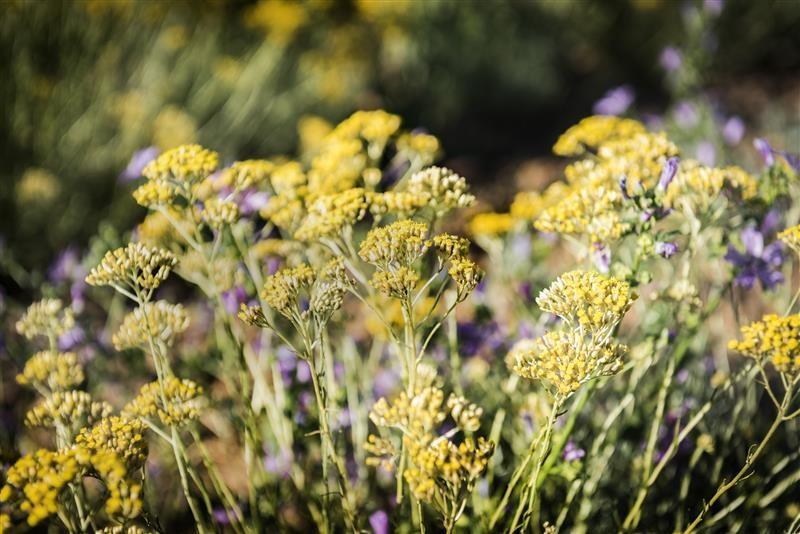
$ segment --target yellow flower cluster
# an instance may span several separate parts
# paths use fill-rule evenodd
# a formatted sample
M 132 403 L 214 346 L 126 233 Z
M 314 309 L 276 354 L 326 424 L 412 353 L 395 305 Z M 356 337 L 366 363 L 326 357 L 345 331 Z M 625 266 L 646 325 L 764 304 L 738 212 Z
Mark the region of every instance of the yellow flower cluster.
M 217 153 L 206 149 L 199 145 L 190 144 L 180 146 L 164 152 L 146 166 L 143 171 L 143 175 L 148 179 L 154 181 L 171 181 L 183 185 L 189 185 L 199 183 L 216 170 L 219 163 L 219 158 Z
M 188 200 L 190 205 L 196 200 L 211 192 L 213 188 L 206 180 L 217 168 L 219 161 L 218 154 L 194 144 L 180 146 L 166 151 L 144 168 L 143 175 L 149 180 L 134 191 L 133 196 L 140 205 L 147 207 L 167 206 L 171 204 L 180 196 Z
M 628 283 L 611 276 L 603 275 L 593 271 L 575 270 L 562 275 L 539 294 L 536 300 L 537 305 L 544 311 L 557 315 L 566 321 L 570 326 L 594 332 L 610 332 L 620 321 L 630 308 L 637 297 L 632 291 Z
M 17 375 L 16 380 L 20 385 L 29 385 L 38 389 L 44 388 L 52 392 L 68 390 L 81 384 L 84 379 L 84 373 L 76 354 L 72 352 L 63 353 L 52 351 L 44 351 L 34 354 L 26 363 L 22 373 Z
M 603 143 L 617 139 L 623 139 L 633 135 L 646 132 L 645 127 L 637 121 L 613 116 L 595 115 L 584 119 L 560 136 L 553 149 L 555 154 L 563 156 L 575 156 L 583 154 L 588 150 L 595 150 Z
M 314 284 L 315 274 L 312 268 L 305 264 L 292 268 L 285 268 L 268 277 L 261 292 L 261 296 L 268 305 L 291 320 L 298 312 L 299 307 L 298 298 L 303 290 L 307 290 Z
M 614 330 L 637 297 L 626 282 L 593 272 L 573 271 L 563 275 L 541 292 L 536 301 L 541 309 L 561 317 L 569 330 L 552 331 L 535 340 L 522 340 L 515 345 L 507 356 L 507 363 L 512 370 L 524 378 L 543 381 L 552 386 L 554 395 L 565 398 L 575 392 L 583 384 L 593 379 L 618 373 L 622 366 L 622 358 L 628 348 L 611 340 Z
M 261 188 L 267 184 L 271 173 L 275 168 L 275 164 L 267 160 L 245 160 L 236 162 L 222 171 L 218 181 L 220 186 L 227 187 L 238 192 L 253 187 Z
M 412 466 L 405 470 L 404 476 L 416 499 L 437 505 L 456 496 L 469 495 L 477 481 L 485 472 L 494 450 L 494 443 L 479 436 L 477 442 L 469 437 L 457 445 L 445 437 L 439 437 L 427 443 L 406 439 L 410 459 Z M 441 513 L 446 513 L 448 507 L 453 505 L 449 504 L 440 508 Z
M 73 482 L 80 473 L 81 467 L 74 451 L 57 452 L 41 449 L 34 453 L 25 455 L 7 470 L 5 484 L 0 490 L 0 503 L 13 502 L 18 509 L 27 515 L 28 526 L 35 526 L 50 516 L 58 512 L 59 495 L 69 483 Z
M 76 426 L 80 427 L 79 423 L 84 421 L 90 424 L 112 413 L 112 407 L 104 401 L 93 401 L 90 394 L 84 391 L 72 390 L 70 391 L 55 391 L 50 396 L 45 398 L 27 412 L 25 419 L 25 424 L 32 427 L 44 427 L 63 426 L 68 428 Z
M 469 253 L 470 243 L 468 239 L 450 234 L 443 233 L 435 236 L 430 241 L 429 245 L 435 247 L 442 255 L 445 259 L 449 259 L 457 257 L 464 257 Z
M 565 397 L 577 391 L 581 385 L 594 378 L 616 374 L 622 368 L 622 357 L 627 348 L 612 342 L 598 343 L 588 342 L 582 334 L 575 331 L 555 331 L 535 340 L 524 340 L 517 343 L 509 353 L 508 362 L 513 371 L 524 378 L 545 381 L 552 385 L 558 394 Z
M 362 188 L 353 188 L 340 193 L 321 196 L 312 202 L 308 207 L 306 216 L 302 223 L 293 236 L 300 241 L 311 241 L 329 237 L 337 237 L 347 228 L 352 227 L 366 215 L 368 208 L 367 196 Z
M 112 337 L 112 343 L 117 350 L 122 350 L 134 348 L 148 348 L 150 338 L 156 340 L 168 347 L 172 346 L 176 337 L 187 329 L 189 325 L 189 318 L 182 305 L 159 300 L 155 302 L 147 303 L 127 314 L 118 330 Z
M 141 513 L 142 507 L 141 495 L 142 491 L 141 484 L 132 481 L 129 475 L 128 466 L 112 451 L 108 449 L 102 449 L 91 456 L 91 464 L 105 484 L 108 495 L 105 504 L 105 511 L 109 516 L 119 519 L 133 519 Z
M 219 230 L 234 223 L 239 218 L 239 207 L 234 201 L 214 196 L 204 201 L 200 215 L 203 221 L 210 227 L 216 230 Z
M 421 166 L 429 165 L 435 161 L 440 151 L 440 142 L 435 136 L 423 133 L 411 133 L 401 135 L 398 139 L 396 144 L 399 153 L 403 155 L 408 160 L 414 162 Z
M 413 174 L 409 180 L 407 187 L 407 191 L 420 198 L 428 198 L 428 204 L 439 217 L 452 209 L 468 207 L 474 204 L 476 198 L 468 192 L 468 187 L 465 179 L 449 169 L 433 166 Z
M 387 270 L 403 266 L 409 267 L 427 251 L 429 244 L 427 237 L 429 229 L 426 224 L 410 220 L 401 220 L 389 225 L 372 229 L 361 243 L 358 255 L 365 261 L 383 270 Z
M 346 289 L 350 284 L 342 258 L 336 258 L 329 261 L 322 269 L 314 284 L 310 293 L 309 308 L 320 323 L 326 322 L 334 312 L 341 307 Z
M 411 397 L 403 391 L 390 403 L 384 398 L 378 399 L 370 414 L 370 419 L 379 427 L 399 429 L 402 433 L 402 440 L 410 461 L 404 473 L 404 477 L 415 497 L 433 505 L 444 515 L 459 507 L 469 496 L 477 480 L 485 471 L 494 449 L 494 444 L 481 437 L 476 441 L 470 438 L 465 439 L 458 445 L 450 439 L 459 430 L 473 432 L 479 429 L 482 409 L 459 396 L 451 395 L 445 404 L 442 390 L 434 386 L 425 386 Z M 371 434 L 364 448 L 371 456 L 367 463 L 392 468 L 396 459 L 398 448 L 389 440 Z M 438 428 L 449 414 L 456 423 L 456 428 L 443 435 L 436 435 Z
M 370 211 L 374 216 L 379 217 L 390 213 L 400 218 L 407 218 L 428 205 L 429 199 L 426 195 L 421 195 L 405 191 L 393 191 L 395 190 L 381 193 L 371 193 L 369 196 L 369 207 Z
M 71 308 L 64 308 L 61 299 L 44 299 L 30 305 L 23 316 L 16 324 L 17 332 L 29 339 L 39 336 L 50 338 L 55 338 L 71 330 L 75 325 L 74 315 Z
M 462 303 L 477 286 L 483 278 L 484 272 L 475 262 L 466 257 L 455 257 L 450 260 L 450 266 L 447 272 L 456 284 L 457 294 L 457 301 Z
M 489 212 L 490 213 L 480 213 L 474 216 L 468 224 L 467 230 L 469 234 L 476 237 L 480 237 L 484 236 L 489 237 L 502 235 L 509 232 L 513 228 L 515 223 L 514 219 L 510 214 Z
M 147 417 L 157 416 L 164 425 L 171 426 L 178 426 L 198 418 L 204 404 L 203 389 L 194 382 L 188 379 L 180 379 L 170 375 L 164 379 L 163 393 L 159 382 L 151 382 L 142 386 L 138 395 L 125 406 L 122 411 L 122 416 L 126 418 Z
M 173 254 L 163 249 L 148 247 L 140 243 L 129 243 L 126 247 L 122 247 L 106 253 L 98 266 L 92 269 L 86 278 L 86 282 L 90 285 L 97 286 L 107 285 L 112 286 L 127 286 L 137 291 L 141 289 L 151 291 L 157 288 L 168 276 L 172 268 L 177 264 L 177 260 Z
M 741 333 L 744 338 L 740 341 L 732 340 L 729 344 L 729 348 L 760 361 L 768 359 L 779 372 L 794 376 L 800 374 L 800 314 L 796 314 L 785 317 L 771 314 L 765 315 L 762 319 L 741 327 Z
M 717 198 L 725 185 L 738 189 L 745 200 L 755 197 L 757 193 L 758 183 L 754 177 L 739 167 L 733 166 L 722 168 L 707 167 L 694 160 L 682 160 L 680 169 L 672 183 L 665 193 L 663 201 L 666 206 L 676 207 L 681 199 L 687 201 L 696 209 L 705 209 Z
M 130 472 L 142 466 L 148 455 L 148 444 L 144 437 L 145 425 L 140 419 L 111 416 L 100 420 L 92 427 L 84 427 L 76 437 L 75 444 L 92 454 L 104 451 L 110 451 L 116 454 Z
M 800 253 L 800 224 L 786 229 L 780 232 L 777 237 L 784 243 L 791 248 L 796 252 Z

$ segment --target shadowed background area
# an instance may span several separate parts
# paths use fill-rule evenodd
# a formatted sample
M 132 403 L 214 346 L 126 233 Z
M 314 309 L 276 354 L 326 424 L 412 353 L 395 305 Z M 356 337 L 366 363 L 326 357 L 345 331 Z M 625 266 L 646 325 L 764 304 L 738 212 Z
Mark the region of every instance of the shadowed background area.
M 408 127 L 424 127 L 441 138 L 447 163 L 464 173 L 487 200 L 507 203 L 509 189 L 495 186 L 522 172 L 535 187 L 549 176 L 547 163 L 529 165 L 548 153 L 556 136 L 591 108 L 609 89 L 620 86 L 632 93 L 638 113 L 663 114 L 676 99 L 708 91 L 729 111 L 743 115 L 747 123 L 760 124 L 773 106 L 789 106 L 789 116 L 797 117 L 800 4 L 786 0 L 755 2 L 744 0 L 693 2 L 649 0 L 503 2 L 327 0 L 290 1 L 118 2 L 93 0 L 84 2 L 4 2 L 0 8 L 0 181 L 0 230 L 4 271 L 12 273 L 7 289 L 35 286 L 40 271 L 66 246 L 84 246 L 102 223 L 109 229 L 127 229 L 142 216 L 126 181 L 119 178 L 135 151 L 148 147 L 166 148 L 195 141 L 218 150 L 226 161 L 294 153 L 303 139 L 318 136 L 316 116 L 336 122 L 358 108 L 382 107 L 403 117 Z M 664 67 L 664 49 L 680 48 L 684 65 L 680 80 Z

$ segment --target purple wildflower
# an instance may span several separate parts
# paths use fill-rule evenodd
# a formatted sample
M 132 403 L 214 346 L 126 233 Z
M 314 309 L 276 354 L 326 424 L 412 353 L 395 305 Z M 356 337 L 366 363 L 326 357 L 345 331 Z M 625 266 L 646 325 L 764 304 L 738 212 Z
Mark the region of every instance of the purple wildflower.
M 58 348 L 62 351 L 68 351 L 73 349 L 85 340 L 85 333 L 81 327 L 77 326 L 58 337 Z
M 226 312 L 232 315 L 237 314 L 240 308 L 240 304 L 247 302 L 247 294 L 245 290 L 242 286 L 235 286 L 233 289 L 223 292 L 221 296 Z
M 657 188 L 665 192 L 668 188 L 677 173 L 680 160 L 678 157 L 674 156 L 667 160 L 662 169 Z
M 722 11 L 724 7 L 724 0 L 704 0 L 703 5 L 704 10 L 708 13 L 715 16 L 719 15 Z
M 668 259 L 678 252 L 678 246 L 673 242 L 659 242 L 661 241 L 655 243 L 655 250 L 656 254 Z
M 673 46 L 669 46 L 663 49 L 659 57 L 659 63 L 666 72 L 673 72 L 677 70 L 682 66 L 683 58 L 681 52 Z
M 227 513 L 224 508 L 215 508 L 212 512 L 213 519 L 216 524 L 221 525 L 226 525 L 230 524 L 230 520 Z
M 784 277 L 780 269 L 784 259 L 783 244 L 777 240 L 765 246 L 765 227 L 763 223 L 761 229 L 750 227 L 744 229 L 740 235 L 744 248 L 743 252 L 739 250 L 730 244 L 725 259 L 735 267 L 736 273 L 735 284 L 750 290 L 758 280 L 764 289 L 771 289 L 784 281 Z
M 374 534 L 389 534 L 389 520 L 388 515 L 384 510 L 379 510 L 370 515 L 369 520 L 370 525 Z
M 580 448 L 570 439 L 566 444 L 563 450 L 562 455 L 563 460 L 567 462 L 572 462 L 577 461 L 581 459 L 586 455 L 585 450 Z
M 120 182 L 129 182 L 137 179 L 142 176 L 142 173 L 145 167 L 160 154 L 160 150 L 156 146 L 151 146 L 134 152 L 127 166 L 122 172 L 119 177 Z
M 267 451 L 265 451 L 263 462 L 264 468 L 267 472 L 280 477 L 285 478 L 289 476 L 290 469 L 292 461 L 292 455 L 287 451 L 282 449 L 276 454 L 272 454 Z
M 241 215 L 250 215 L 257 212 L 266 205 L 270 197 L 269 193 L 250 188 L 242 192 L 237 201 Z
M 296 370 L 296 377 L 299 383 L 307 383 L 311 378 L 311 371 L 310 367 L 307 362 L 303 361 L 298 364 Z
M 754 141 L 754 146 L 758 151 L 767 167 L 774 165 L 775 161 L 774 155 L 774 151 L 771 146 L 766 139 L 762 138 L 756 138 Z
M 594 248 L 593 259 L 595 265 L 599 272 L 604 273 L 608 273 L 610 268 L 611 256 L 611 251 L 606 245 L 596 244 Z
M 697 125 L 700 119 L 696 106 L 690 102 L 684 100 L 679 102 L 676 106 L 673 112 L 674 118 L 676 122 L 680 127 L 688 129 Z
M 619 177 L 619 185 L 622 195 L 625 200 L 630 200 L 631 198 L 628 192 L 628 181 L 627 176 L 624 174 Z
M 635 100 L 635 93 L 633 89 L 630 85 L 624 85 L 611 89 L 605 93 L 603 97 L 594 104 L 593 109 L 594 113 L 600 115 L 621 115 L 626 112 Z
M 716 149 L 713 143 L 707 140 L 705 141 L 701 141 L 696 147 L 696 158 L 701 163 L 708 166 L 714 166 L 716 162 Z
M 744 136 L 746 128 L 742 119 L 736 115 L 728 119 L 723 126 L 722 133 L 723 138 L 728 145 L 734 146 L 740 143 Z

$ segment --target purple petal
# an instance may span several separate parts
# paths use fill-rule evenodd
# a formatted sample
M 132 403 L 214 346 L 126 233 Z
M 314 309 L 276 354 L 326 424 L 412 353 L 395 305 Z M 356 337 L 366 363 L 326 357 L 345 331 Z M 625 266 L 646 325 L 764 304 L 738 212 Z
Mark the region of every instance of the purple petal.
M 745 132 L 745 125 L 742 119 L 736 115 L 728 119 L 723 126 L 722 133 L 723 138 L 728 145 L 734 146 L 740 143 L 744 136 Z
M 771 146 L 766 139 L 762 138 L 758 138 L 754 140 L 754 145 L 760 154 L 766 166 L 770 167 L 770 166 L 774 165 L 775 161 L 773 150 Z
M 657 242 L 655 245 L 655 250 L 656 254 L 668 259 L 669 258 L 678 252 L 678 247 L 675 243 L 671 242 Z
M 160 153 L 159 149 L 154 146 L 150 146 L 135 152 L 132 156 L 127 166 L 119 176 L 119 180 L 123 182 L 129 182 L 140 178 L 144 169 L 148 163 L 157 158 Z
M 611 257 L 611 253 L 608 247 L 602 245 L 595 248 L 593 256 L 593 260 L 596 267 L 601 273 L 608 273 L 610 265 Z
M 699 114 L 695 106 L 691 102 L 685 101 L 681 101 L 676 106 L 674 112 L 674 117 L 677 124 L 683 128 L 691 128 L 697 125 L 700 119 Z
M 779 267 L 783 262 L 784 257 L 783 252 L 784 250 L 782 241 L 776 241 L 765 247 L 765 248 L 761 257 L 766 264 L 772 267 Z
M 672 46 L 669 46 L 663 49 L 659 57 L 659 64 L 668 72 L 672 72 L 678 70 L 682 64 L 682 55 L 678 49 Z
M 384 510 L 379 510 L 370 515 L 369 520 L 370 525 L 374 534 L 389 534 L 389 519 L 387 514 Z
M 772 209 L 767 212 L 761 224 L 760 229 L 761 233 L 765 235 L 772 234 L 777 228 L 779 224 L 781 215 L 779 210 L 775 209 Z
M 680 158 L 674 156 L 669 158 L 664 165 L 658 183 L 658 188 L 662 191 L 666 191 L 672 181 L 677 173 L 679 164 Z
M 746 252 L 750 255 L 759 258 L 762 256 L 764 249 L 764 239 L 763 234 L 753 227 L 746 227 L 740 234 L 742 242 L 745 247 Z
M 748 258 L 744 256 L 741 252 L 732 245 L 728 244 L 728 250 L 724 257 L 725 260 L 737 267 L 743 267 L 748 264 Z
M 773 271 L 766 269 L 762 269 L 758 275 L 762 285 L 766 289 L 772 289 L 779 284 L 783 283 L 784 279 L 783 274 L 779 271 Z
M 626 112 L 635 99 L 635 93 L 630 85 L 623 85 L 607 91 L 604 96 L 594 104 L 593 113 L 600 115 L 620 115 Z
M 716 162 L 716 149 L 713 143 L 709 141 L 701 141 L 696 148 L 696 159 L 707 166 L 714 166 Z

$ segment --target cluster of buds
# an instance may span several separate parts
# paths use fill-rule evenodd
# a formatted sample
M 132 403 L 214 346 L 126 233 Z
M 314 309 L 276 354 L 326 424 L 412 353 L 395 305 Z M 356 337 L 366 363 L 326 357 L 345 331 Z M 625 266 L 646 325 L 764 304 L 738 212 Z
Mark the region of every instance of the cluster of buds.
M 145 303 L 126 315 L 118 330 L 112 337 L 112 343 L 117 350 L 123 350 L 133 348 L 147 348 L 151 339 L 168 347 L 172 346 L 176 337 L 187 329 L 189 325 L 189 318 L 182 305 L 159 300 L 151 303 Z
M 158 382 L 147 383 L 141 387 L 138 395 L 123 408 L 122 413 L 123 418 L 149 418 L 155 416 L 166 426 L 180 426 L 198 418 L 204 406 L 203 389 L 191 380 L 168 376 L 163 381 L 163 386 Z
M 62 301 L 58 299 L 44 299 L 31 305 L 20 320 L 16 324 L 17 332 L 29 339 L 39 336 L 52 339 L 56 338 L 74 328 L 75 324 L 74 314 L 71 308 L 64 308 Z
M 552 331 L 535 340 L 522 340 L 513 347 L 506 360 L 513 371 L 524 378 L 546 382 L 554 396 L 563 399 L 577 391 L 582 384 L 599 377 L 613 375 L 621 369 L 623 356 L 627 349 L 611 340 L 615 329 L 637 297 L 626 282 L 593 272 L 573 271 L 562 276 L 540 293 L 537 303 L 542 310 L 559 316 L 565 323 L 567 330 Z
M 95 286 L 110 286 L 123 289 L 127 287 L 137 292 L 143 290 L 151 292 L 157 288 L 168 276 L 177 263 L 175 256 L 170 252 L 160 248 L 148 247 L 140 243 L 129 243 L 126 247 L 122 247 L 106 253 L 100 264 L 92 269 L 86 279 L 87 284 Z

